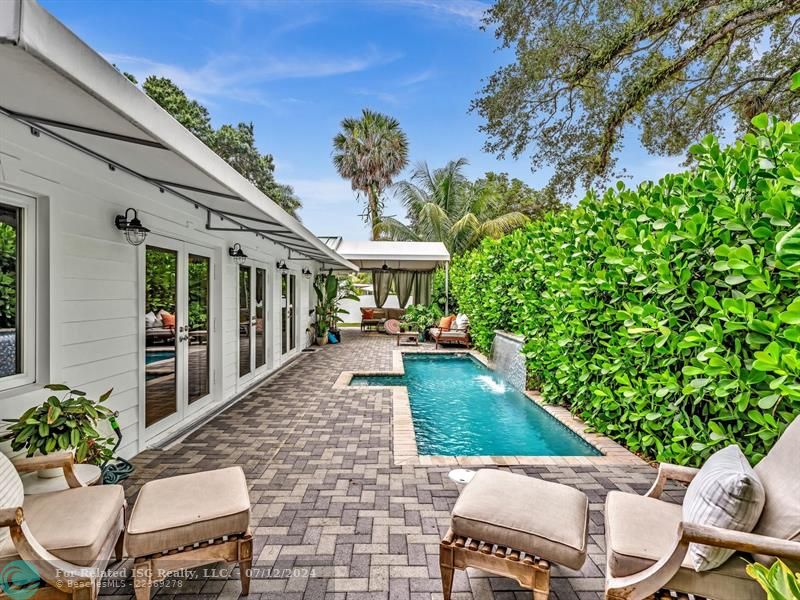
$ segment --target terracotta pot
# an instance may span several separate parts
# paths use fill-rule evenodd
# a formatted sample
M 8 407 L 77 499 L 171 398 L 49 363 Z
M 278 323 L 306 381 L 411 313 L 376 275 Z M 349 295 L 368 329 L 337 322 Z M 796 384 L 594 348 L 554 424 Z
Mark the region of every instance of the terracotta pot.
M 326 336 L 321 336 L 316 337 L 316 343 L 319 347 L 328 343 L 328 339 L 326 334 Z

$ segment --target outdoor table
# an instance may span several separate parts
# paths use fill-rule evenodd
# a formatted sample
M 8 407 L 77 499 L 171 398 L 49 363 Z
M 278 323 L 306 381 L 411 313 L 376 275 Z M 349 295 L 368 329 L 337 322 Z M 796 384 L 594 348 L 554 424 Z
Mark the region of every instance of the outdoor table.
M 403 331 L 391 334 L 396 337 L 397 342 L 397 346 L 404 345 L 411 345 L 418 346 L 419 333 L 415 331 L 411 331 L 401 332 Z

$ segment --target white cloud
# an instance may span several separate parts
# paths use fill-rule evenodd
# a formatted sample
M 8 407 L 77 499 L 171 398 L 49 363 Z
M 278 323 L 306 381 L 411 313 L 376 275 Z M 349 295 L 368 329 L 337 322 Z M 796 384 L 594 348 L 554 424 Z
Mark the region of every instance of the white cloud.
M 474 26 L 480 26 L 483 16 L 490 5 L 478 0 L 396 0 L 397 4 L 419 7 L 424 9 L 430 14 L 458 19 L 466 22 Z
M 107 53 L 104 58 L 117 65 L 120 70 L 130 72 L 141 81 L 148 75 L 155 75 L 169 78 L 193 97 L 202 98 L 225 97 L 252 103 L 270 104 L 256 87 L 260 83 L 268 81 L 330 77 L 363 71 L 379 65 L 386 64 L 399 58 L 398 54 L 386 55 L 372 46 L 361 56 L 341 57 L 300 56 L 290 57 L 269 56 L 263 57 L 243 56 L 232 54 L 215 56 L 199 67 L 194 68 L 159 62 L 148 58 L 123 54 Z

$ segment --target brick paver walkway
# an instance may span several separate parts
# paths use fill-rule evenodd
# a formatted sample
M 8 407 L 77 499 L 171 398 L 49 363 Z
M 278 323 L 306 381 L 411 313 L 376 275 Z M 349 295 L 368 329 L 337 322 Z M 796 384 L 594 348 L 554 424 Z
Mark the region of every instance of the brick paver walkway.
M 134 460 L 138 471 L 126 486 L 130 501 L 141 484 L 150 479 L 238 464 L 243 467 L 250 485 L 256 562 L 250 597 L 343 600 L 441 600 L 437 545 L 459 490 L 446 476 L 450 467 L 393 466 L 391 452 L 391 392 L 365 388 L 331 389 L 341 370 L 390 370 L 395 340 L 384 335 L 345 333 L 344 343 L 304 356 L 242 400 L 170 449 L 145 451 Z M 554 567 L 552 599 L 597 599 L 602 596 L 604 555 L 603 503 L 608 490 L 646 491 L 656 472 L 645 464 L 632 467 L 511 467 L 513 471 L 578 487 L 590 497 L 590 556 L 580 572 Z M 453 600 L 531 598 L 512 581 L 471 571 L 469 576 L 456 572 Z M 211 576 L 197 573 L 187 578 L 172 578 L 158 594 L 228 599 L 239 596 L 238 577 Z M 105 594 L 129 595 L 130 582 L 112 580 Z

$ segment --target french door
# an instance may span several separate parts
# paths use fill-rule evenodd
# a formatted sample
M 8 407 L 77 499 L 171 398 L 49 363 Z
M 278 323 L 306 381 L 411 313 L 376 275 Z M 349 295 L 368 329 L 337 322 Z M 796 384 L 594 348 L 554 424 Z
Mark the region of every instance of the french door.
M 246 380 L 267 370 L 269 358 L 268 332 L 269 328 L 268 310 L 269 286 L 266 268 L 257 264 L 253 266 L 240 265 L 238 275 L 239 301 L 238 311 L 239 341 L 239 378 Z
M 191 244 L 151 235 L 144 250 L 144 271 L 142 279 L 144 283 L 144 357 L 145 386 L 144 415 L 146 437 L 152 437 L 184 419 L 210 401 L 212 388 L 211 350 L 215 333 L 212 318 L 212 288 L 214 263 L 212 250 Z
M 282 311 L 281 318 L 281 342 L 282 354 L 287 354 L 296 348 L 297 334 L 296 308 L 297 304 L 297 278 L 295 274 L 287 273 L 282 273 L 281 278 L 281 295 Z

